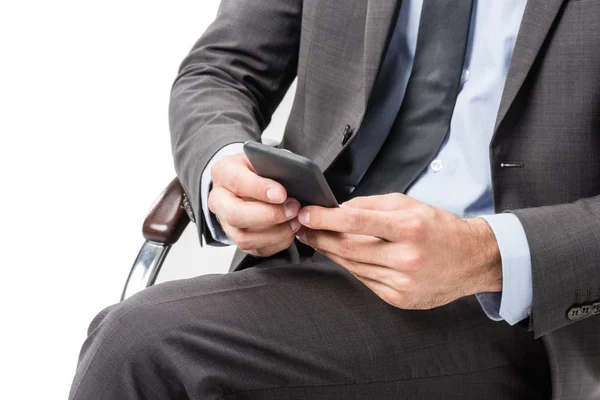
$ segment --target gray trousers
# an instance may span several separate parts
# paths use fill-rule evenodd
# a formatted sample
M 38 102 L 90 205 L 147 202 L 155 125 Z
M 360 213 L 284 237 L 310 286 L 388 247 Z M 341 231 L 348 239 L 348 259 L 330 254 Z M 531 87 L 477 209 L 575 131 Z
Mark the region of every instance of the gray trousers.
M 488 319 L 474 297 L 469 297 L 431 311 L 404 311 L 387 304 L 336 264 L 308 259 L 299 264 L 272 261 L 243 271 L 220 275 L 211 275 L 158 285 L 101 312 L 90 325 L 89 336 L 84 343 L 70 395 L 71 399 L 426 399 L 550 399 L 550 380 L 548 363 L 543 345 L 524 329 Z

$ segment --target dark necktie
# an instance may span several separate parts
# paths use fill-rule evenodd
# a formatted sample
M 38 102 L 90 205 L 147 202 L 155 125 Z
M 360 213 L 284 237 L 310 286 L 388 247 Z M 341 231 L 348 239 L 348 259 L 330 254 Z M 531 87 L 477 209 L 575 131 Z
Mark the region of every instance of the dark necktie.
M 469 32 L 473 0 L 424 0 L 421 15 L 413 67 L 404 98 L 396 119 L 387 137 L 378 154 L 351 196 L 367 195 L 392 192 L 405 192 L 412 183 L 434 158 L 439 151 L 449 131 L 450 123 L 459 89 Z

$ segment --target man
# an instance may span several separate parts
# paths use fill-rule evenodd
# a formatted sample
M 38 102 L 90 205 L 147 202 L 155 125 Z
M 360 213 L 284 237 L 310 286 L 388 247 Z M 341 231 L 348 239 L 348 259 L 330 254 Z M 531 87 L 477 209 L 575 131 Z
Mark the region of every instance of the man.
M 600 3 L 592 0 L 513 0 L 509 1 L 379 0 L 223 0 L 218 17 L 184 62 L 173 89 L 170 119 L 177 172 L 192 202 L 200 232 L 209 243 L 235 243 L 240 249 L 232 266 L 236 272 L 159 285 L 101 313 L 91 325 L 70 396 L 77 399 L 182 398 L 196 399 L 279 398 L 342 399 L 362 398 L 453 399 L 600 399 L 600 196 Z M 315 160 L 325 172 L 343 208 L 300 207 L 278 183 L 258 177 L 240 150 L 241 142 L 258 139 L 295 76 L 298 80 L 296 96 L 281 147 Z

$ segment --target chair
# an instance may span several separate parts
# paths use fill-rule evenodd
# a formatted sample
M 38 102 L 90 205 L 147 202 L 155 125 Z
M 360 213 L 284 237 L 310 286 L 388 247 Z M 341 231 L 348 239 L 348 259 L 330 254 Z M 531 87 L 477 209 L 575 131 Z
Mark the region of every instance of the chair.
M 170 183 L 155 202 L 144 222 L 142 231 L 145 240 L 131 269 L 121 296 L 121 301 L 138 292 L 154 284 L 162 266 L 171 248 L 179 239 L 190 221 L 187 211 L 191 206 L 179 181 L 176 177 Z

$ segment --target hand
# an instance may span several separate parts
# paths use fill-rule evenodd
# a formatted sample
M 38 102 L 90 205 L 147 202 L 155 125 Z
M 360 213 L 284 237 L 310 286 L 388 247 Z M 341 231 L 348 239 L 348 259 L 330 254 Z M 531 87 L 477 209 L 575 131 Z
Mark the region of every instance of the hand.
M 255 256 L 266 257 L 270 256 L 289 247 L 293 241 L 295 234 L 301 226 L 296 218 L 300 208 L 299 202 L 292 198 L 287 198 L 287 194 L 283 186 L 272 180 L 263 178 L 257 175 L 253 169 L 245 154 L 241 153 L 225 157 L 217 162 L 211 169 L 213 187 L 209 195 L 208 204 L 210 209 L 216 216 L 227 236 L 242 250 Z
M 298 232 L 298 239 L 314 248 L 347 270 L 389 304 L 405 309 L 429 309 L 447 304 L 459 298 L 481 292 L 501 291 L 502 277 L 500 253 L 493 231 L 483 218 L 461 219 L 446 211 L 423 203 L 401 194 L 354 198 L 336 210 L 312 206 L 301 209 L 298 219 L 304 227 Z

